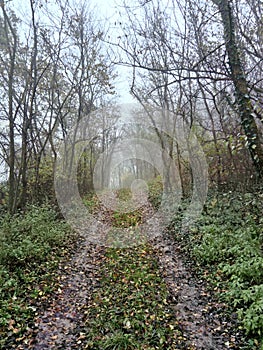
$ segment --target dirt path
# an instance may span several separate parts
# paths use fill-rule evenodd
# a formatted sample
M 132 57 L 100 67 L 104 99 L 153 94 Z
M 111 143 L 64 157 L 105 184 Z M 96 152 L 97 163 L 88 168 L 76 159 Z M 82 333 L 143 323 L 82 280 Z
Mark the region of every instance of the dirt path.
M 151 234 L 149 237 L 149 241 L 156 250 L 156 255 L 162 275 L 165 280 L 170 297 L 170 305 L 174 311 L 175 316 L 179 323 L 185 337 L 188 340 L 187 345 L 191 348 L 203 350 L 210 350 L 239 349 L 244 335 L 238 328 L 237 314 L 228 315 L 227 304 L 219 303 L 215 293 L 208 289 L 204 280 L 197 277 L 192 271 L 191 264 L 187 264 L 186 260 L 178 243 L 176 243 L 168 232 L 161 234 L 154 232 L 158 226 L 153 223 L 151 229 Z M 147 216 L 153 215 L 151 206 L 149 206 Z
M 100 246 L 92 245 L 88 240 L 83 239 L 82 245 L 76 253 L 68 263 L 69 264 L 60 267 L 59 275 L 60 285 L 58 289 L 52 297 L 52 302 L 47 310 L 39 316 L 37 320 L 38 332 L 35 341 L 34 349 L 38 350 L 45 349 L 69 349 L 80 348 L 81 340 L 81 331 L 83 324 L 83 319 L 82 308 L 88 303 L 92 296 L 94 288 L 99 284 L 99 267 L 103 259 L 103 250 Z
M 153 224 L 151 237 L 148 238 L 154 248 L 155 254 L 153 258 L 157 259 L 162 275 L 165 280 L 169 292 L 170 306 L 174 311 L 174 316 L 178 321 L 185 337 L 188 341 L 186 349 L 220 350 L 227 349 L 240 349 L 240 342 L 241 336 L 238 332 L 234 318 L 230 321 L 223 315 L 227 312 L 226 306 L 217 302 L 213 295 L 207 290 L 203 280 L 198 280 L 192 273 L 190 267 L 185 264 L 180 248 L 168 235 L 161 235 L 153 230 L 159 227 Z M 85 338 L 85 308 L 91 302 L 94 291 L 100 285 L 100 267 L 104 260 L 105 249 L 97 245 L 91 244 L 87 238 L 81 237 L 78 248 L 70 260 L 61 264 L 58 271 L 59 284 L 57 290 L 51 295 L 46 307 L 43 311 L 40 310 L 35 321 L 36 335 L 16 349 L 86 349 L 81 340 Z M 152 208 L 144 208 L 146 216 L 151 216 Z
M 171 301 L 170 305 L 173 309 L 184 335 L 188 340 L 188 345 L 201 350 L 240 349 L 241 337 L 244 335 L 239 332 L 235 313 L 227 317 L 228 311 L 226 305 L 218 302 L 214 294 L 208 290 L 204 281 L 199 279 L 193 275 L 191 269 L 184 261 L 179 247 L 167 235 L 156 238 L 152 243 L 158 252 L 156 256 L 159 262 L 159 266 L 169 291 Z

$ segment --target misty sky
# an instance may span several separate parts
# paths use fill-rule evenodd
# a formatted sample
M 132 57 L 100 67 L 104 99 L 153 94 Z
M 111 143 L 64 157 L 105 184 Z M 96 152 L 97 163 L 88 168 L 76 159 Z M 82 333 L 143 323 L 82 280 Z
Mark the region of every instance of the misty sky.
M 115 22 L 119 20 L 119 11 L 117 7 L 122 5 L 122 0 L 90 0 L 89 5 L 90 9 L 95 11 L 97 18 L 98 22 L 101 22 L 102 27 L 108 28 L 112 36 L 116 38 L 117 36 Z M 135 101 L 129 93 L 130 84 L 132 71 L 129 68 L 116 65 L 115 70 L 118 75 L 114 83 L 116 90 L 118 97 L 119 95 L 118 102 L 121 103 L 130 103 Z M 29 15 L 30 9 L 30 0 L 13 0 L 12 3 L 18 16 L 22 21 L 26 22 Z M 83 0 L 75 0 L 76 6 L 82 3 L 86 4 L 87 2 Z M 42 1 L 47 4 L 49 8 L 52 7 L 52 0 Z M 55 5 L 54 10 L 55 12 Z

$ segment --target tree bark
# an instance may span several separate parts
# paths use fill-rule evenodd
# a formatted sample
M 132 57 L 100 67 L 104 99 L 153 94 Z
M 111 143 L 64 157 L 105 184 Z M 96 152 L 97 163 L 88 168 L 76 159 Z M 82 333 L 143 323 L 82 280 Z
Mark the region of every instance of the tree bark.
M 4 1 L 0 5 L 1 6 L 5 23 L 5 32 L 7 40 L 9 41 L 8 32 L 9 30 L 13 39 L 13 43 L 9 42 L 9 47 L 8 49 L 9 53 L 10 65 L 8 73 L 8 112 L 9 134 L 9 147 L 8 164 L 9 168 L 8 189 L 8 210 L 11 215 L 16 211 L 16 185 L 15 162 L 15 119 L 13 106 L 14 86 L 14 82 L 15 62 L 17 50 L 17 36 L 15 31 L 5 9 Z
M 253 109 L 249 92 L 248 85 L 243 68 L 240 56 L 240 50 L 237 43 L 235 32 L 234 16 L 231 5 L 231 1 L 227 0 L 211 0 L 217 6 L 221 16 L 224 29 L 225 44 L 230 66 L 231 76 L 235 89 L 239 112 L 241 120 L 241 123 L 247 138 L 247 145 L 258 176 L 261 180 L 263 177 L 263 150 L 260 139 L 260 134 L 255 121 L 253 113 Z

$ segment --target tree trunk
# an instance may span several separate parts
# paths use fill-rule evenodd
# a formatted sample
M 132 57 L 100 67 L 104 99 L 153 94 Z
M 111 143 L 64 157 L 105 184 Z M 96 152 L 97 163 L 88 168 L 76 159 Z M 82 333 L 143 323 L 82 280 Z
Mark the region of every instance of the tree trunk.
M 1 6 L 4 18 L 6 25 L 5 24 L 6 37 L 9 42 L 9 53 L 10 65 L 8 73 L 8 108 L 9 130 L 9 149 L 8 164 L 9 168 L 8 191 L 8 210 L 11 215 L 16 211 L 16 186 L 15 163 L 15 119 L 13 107 L 14 83 L 14 79 L 15 63 L 17 48 L 17 38 L 16 33 L 8 16 L 6 12 L 4 2 L 1 2 Z M 14 42 L 9 41 L 8 33 L 9 29 Z
M 235 89 L 236 95 L 241 121 L 241 123 L 247 138 L 247 145 L 258 176 L 261 180 L 263 177 L 263 149 L 260 140 L 260 135 L 253 114 L 253 109 L 249 93 L 248 84 L 245 76 L 240 57 L 239 47 L 238 47 L 235 33 L 234 16 L 232 10 L 231 5 L 229 0 L 212 0 L 213 3 L 217 5 L 221 16 L 224 29 L 226 51 L 228 56 L 231 76 Z

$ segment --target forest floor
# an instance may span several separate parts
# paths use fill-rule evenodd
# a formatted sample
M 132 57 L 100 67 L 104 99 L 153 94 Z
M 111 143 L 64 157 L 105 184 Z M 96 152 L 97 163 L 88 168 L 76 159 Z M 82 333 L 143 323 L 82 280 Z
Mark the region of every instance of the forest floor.
M 168 232 L 161 234 L 154 234 L 145 242 L 137 246 L 128 248 L 106 247 L 90 243 L 88 235 L 80 236 L 73 251 L 61 260 L 54 276 L 52 292 L 40 294 L 34 307 L 35 318 L 31 328 L 7 348 L 26 349 L 150 349 L 183 349 L 187 350 L 202 349 L 206 350 L 241 349 L 244 338 L 244 334 L 238 322 L 236 314 L 230 310 L 226 304 L 219 301 L 215 290 L 208 286 L 206 281 L 193 265 L 189 256 Z M 152 207 L 145 205 L 136 221 L 128 215 L 116 218 L 110 210 L 104 213 L 104 220 L 135 235 L 139 223 L 151 214 Z

